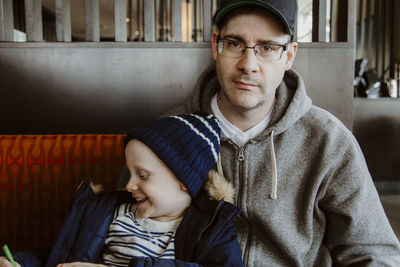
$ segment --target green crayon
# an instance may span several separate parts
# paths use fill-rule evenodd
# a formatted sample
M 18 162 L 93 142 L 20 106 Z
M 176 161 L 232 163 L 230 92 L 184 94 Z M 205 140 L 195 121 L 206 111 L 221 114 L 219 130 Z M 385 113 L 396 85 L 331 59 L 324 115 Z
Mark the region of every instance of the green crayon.
M 14 267 L 16 267 L 16 264 L 9 249 L 7 245 L 6 244 L 3 246 L 3 250 L 5 255 L 6 256 L 13 266 Z

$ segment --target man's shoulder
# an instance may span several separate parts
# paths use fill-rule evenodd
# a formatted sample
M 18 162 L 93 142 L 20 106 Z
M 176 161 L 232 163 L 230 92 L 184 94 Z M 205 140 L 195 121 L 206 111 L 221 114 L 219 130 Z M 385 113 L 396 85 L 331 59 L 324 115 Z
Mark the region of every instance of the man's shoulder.
M 357 146 L 357 141 L 350 129 L 345 126 L 339 119 L 329 112 L 317 106 L 313 105 L 310 109 L 298 122 L 298 126 L 292 133 L 298 136 L 302 135 L 315 147 L 319 147 L 314 151 L 321 151 L 322 147 L 325 151 L 329 151 L 334 154 L 346 147 L 353 146 Z
M 339 134 L 348 135 L 352 132 L 345 126 L 343 122 L 338 119 L 335 115 L 324 109 L 314 105 L 313 104 L 309 111 L 302 119 L 303 123 L 307 124 L 307 126 L 312 128 L 316 128 L 322 132 L 330 132 L 334 131 Z

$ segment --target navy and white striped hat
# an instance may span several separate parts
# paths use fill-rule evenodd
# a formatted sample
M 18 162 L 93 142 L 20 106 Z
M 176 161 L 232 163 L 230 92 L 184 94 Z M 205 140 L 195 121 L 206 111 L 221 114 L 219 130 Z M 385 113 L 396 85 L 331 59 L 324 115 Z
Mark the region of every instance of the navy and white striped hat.
M 126 136 L 124 140 L 124 148 L 130 140 L 135 139 L 139 140 L 148 146 L 168 167 L 175 175 L 188 189 L 192 197 L 197 194 L 207 179 L 209 171 L 216 164 L 219 153 L 221 128 L 217 119 L 212 115 L 196 113 L 198 114 L 183 114 L 159 119 L 144 127 L 138 128 Z

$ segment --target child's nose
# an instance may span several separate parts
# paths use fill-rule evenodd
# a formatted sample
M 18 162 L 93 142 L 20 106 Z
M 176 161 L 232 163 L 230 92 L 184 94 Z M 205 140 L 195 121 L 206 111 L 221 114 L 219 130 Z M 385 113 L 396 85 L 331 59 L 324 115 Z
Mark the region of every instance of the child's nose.
M 138 189 L 138 186 L 134 178 L 132 177 L 131 177 L 126 186 L 127 191 L 129 191 L 130 192 Z

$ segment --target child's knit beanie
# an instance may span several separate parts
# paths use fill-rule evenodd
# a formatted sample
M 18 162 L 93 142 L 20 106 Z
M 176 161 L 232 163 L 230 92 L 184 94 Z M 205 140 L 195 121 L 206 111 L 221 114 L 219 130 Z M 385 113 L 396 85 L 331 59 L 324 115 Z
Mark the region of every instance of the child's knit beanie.
M 124 148 L 132 138 L 139 140 L 148 146 L 168 167 L 175 175 L 187 188 L 193 198 L 199 191 L 208 178 L 208 174 L 212 167 L 216 164 L 220 148 L 220 139 L 221 129 L 218 120 L 212 115 L 196 113 L 197 114 L 184 114 L 162 118 L 155 121 L 146 126 L 136 129 L 125 137 L 124 142 Z

